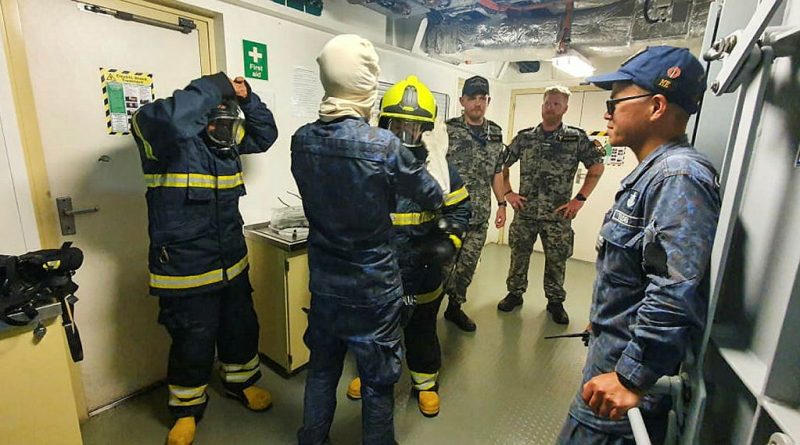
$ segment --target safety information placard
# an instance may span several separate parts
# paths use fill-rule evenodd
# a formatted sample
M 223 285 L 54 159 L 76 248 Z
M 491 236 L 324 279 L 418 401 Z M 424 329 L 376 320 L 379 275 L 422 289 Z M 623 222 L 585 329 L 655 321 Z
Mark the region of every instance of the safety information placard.
M 319 79 L 319 75 L 315 69 L 300 66 L 293 66 L 292 78 L 293 88 L 291 100 L 293 117 L 305 117 L 307 118 L 316 117 L 320 103 L 324 95 L 324 91 Z
M 108 132 L 113 135 L 130 135 L 131 117 L 140 106 L 152 102 L 154 98 L 153 89 L 153 74 L 105 68 L 100 68 L 100 72 Z
M 589 135 L 589 139 L 596 143 L 600 143 L 605 153 L 604 160 L 604 165 L 615 166 L 620 166 L 624 165 L 626 152 L 626 147 L 621 147 L 611 146 L 608 141 L 607 129 L 600 131 L 594 131 Z

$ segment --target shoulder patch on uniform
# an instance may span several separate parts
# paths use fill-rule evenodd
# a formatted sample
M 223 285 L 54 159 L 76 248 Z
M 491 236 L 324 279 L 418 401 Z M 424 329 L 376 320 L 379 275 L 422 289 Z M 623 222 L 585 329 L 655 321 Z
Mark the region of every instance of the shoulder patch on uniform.
M 488 120 L 488 126 L 492 127 L 502 132 L 502 127 L 501 127 L 497 124 L 494 122 L 490 120 Z
M 639 192 L 637 190 L 633 190 L 626 201 L 626 207 L 630 208 L 634 207 L 637 201 L 639 196 Z
M 566 124 L 566 127 L 570 129 L 575 130 L 582 134 L 587 134 L 585 130 L 582 128 Z

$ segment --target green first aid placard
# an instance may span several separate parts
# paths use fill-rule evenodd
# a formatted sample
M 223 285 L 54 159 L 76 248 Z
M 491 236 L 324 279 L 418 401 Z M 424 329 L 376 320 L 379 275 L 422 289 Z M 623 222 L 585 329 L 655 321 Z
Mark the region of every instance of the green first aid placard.
M 255 79 L 268 80 L 267 44 L 243 40 L 244 72 L 246 77 Z

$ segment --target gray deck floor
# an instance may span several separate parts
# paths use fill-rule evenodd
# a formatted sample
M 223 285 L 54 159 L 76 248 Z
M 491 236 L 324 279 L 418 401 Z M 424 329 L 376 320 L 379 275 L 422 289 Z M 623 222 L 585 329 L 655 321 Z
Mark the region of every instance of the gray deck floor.
M 567 308 L 572 321 L 568 327 L 556 325 L 547 318 L 542 288 L 543 255 L 534 252 L 529 275 L 530 285 L 522 309 L 509 314 L 496 311 L 496 304 L 505 294 L 505 282 L 510 253 L 508 246 L 487 245 L 464 307 L 479 326 L 476 333 L 463 333 L 440 316 L 439 332 L 443 353 L 443 368 L 440 375 L 441 414 L 435 418 L 425 418 L 418 411 L 415 400 L 409 397 L 410 385 L 407 370 L 396 387 L 395 421 L 398 441 L 402 444 L 551 444 L 557 435 L 579 383 L 586 351 L 579 339 L 543 340 L 544 335 L 581 331 L 587 324 L 594 270 L 594 264 L 570 260 L 567 269 Z M 274 407 L 265 413 L 251 413 L 234 401 L 223 397 L 218 380 L 211 383 L 211 400 L 205 417 L 199 426 L 195 444 L 292 444 L 301 422 L 305 372 L 287 380 L 263 366 L 264 378 L 259 383 L 273 393 Z M 162 444 L 171 422 L 166 407 L 167 391 L 161 387 L 92 418 L 82 426 L 84 444 Z M 360 444 L 360 403 L 345 398 L 346 386 L 355 374 L 354 362 L 349 356 L 339 388 L 339 400 L 331 437 L 334 445 Z

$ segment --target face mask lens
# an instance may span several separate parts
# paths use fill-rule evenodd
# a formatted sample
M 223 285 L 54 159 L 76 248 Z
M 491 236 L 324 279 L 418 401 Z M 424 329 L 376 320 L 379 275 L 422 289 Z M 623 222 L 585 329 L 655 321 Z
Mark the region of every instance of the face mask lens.
M 213 115 L 209 120 L 207 130 L 208 137 L 215 143 L 223 147 L 231 147 L 237 145 L 241 140 L 244 135 L 244 120 L 238 116 L 224 115 Z
M 422 145 L 421 140 L 421 132 L 422 124 L 423 123 L 398 119 L 393 119 L 390 123 L 389 129 L 400 139 L 402 144 L 407 147 L 418 147 Z

